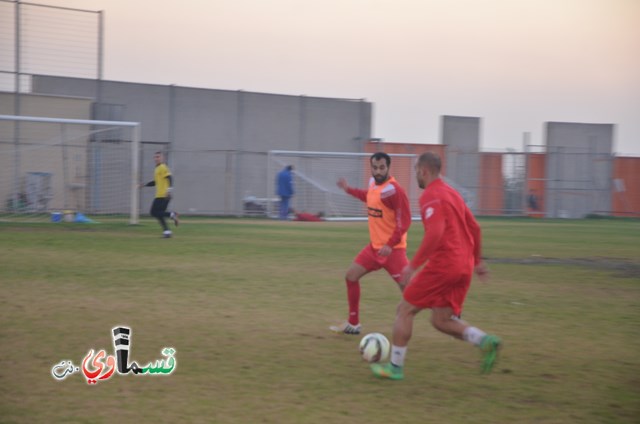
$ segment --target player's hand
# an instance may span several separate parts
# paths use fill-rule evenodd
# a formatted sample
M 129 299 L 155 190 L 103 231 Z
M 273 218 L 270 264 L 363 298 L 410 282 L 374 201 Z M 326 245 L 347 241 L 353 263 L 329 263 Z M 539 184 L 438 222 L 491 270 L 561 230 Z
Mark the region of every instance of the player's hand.
M 399 284 L 403 290 L 408 284 L 415 271 L 415 269 L 409 264 L 407 264 L 403 269 L 401 273 Z
M 337 186 L 343 190 L 347 191 L 348 185 L 345 178 L 339 178 L 337 182 Z
M 172 187 L 168 187 L 166 193 L 166 197 L 169 199 L 171 199 L 173 191 L 173 188 Z
M 385 244 L 382 248 L 379 249 L 378 253 L 380 256 L 387 257 L 392 253 L 392 248 L 389 246 Z
M 476 274 L 482 282 L 487 282 L 489 278 L 489 270 L 484 261 L 482 261 L 477 265 L 475 266 L 475 270 L 474 270 Z

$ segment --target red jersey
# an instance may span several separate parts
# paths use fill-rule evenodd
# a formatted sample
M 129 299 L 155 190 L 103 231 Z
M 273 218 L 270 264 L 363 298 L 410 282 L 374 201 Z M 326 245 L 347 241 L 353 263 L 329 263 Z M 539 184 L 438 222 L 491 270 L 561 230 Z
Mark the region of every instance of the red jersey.
M 472 272 L 473 266 L 480 262 L 481 237 L 480 227 L 459 193 L 441 179 L 437 179 L 426 187 L 419 200 L 422 220 L 425 232 L 424 237 L 411 263 L 412 268 L 418 268 L 428 260 L 427 268 L 439 270 L 454 270 L 463 273 Z
M 408 197 L 403 189 L 394 178 L 390 177 L 384 184 L 377 185 L 374 178 L 370 179 L 369 188 L 366 190 L 348 187 L 347 193 L 367 203 L 370 239 L 372 246 L 376 249 L 382 248 L 385 244 L 393 248 L 406 248 L 406 235 L 411 223 L 411 215 Z

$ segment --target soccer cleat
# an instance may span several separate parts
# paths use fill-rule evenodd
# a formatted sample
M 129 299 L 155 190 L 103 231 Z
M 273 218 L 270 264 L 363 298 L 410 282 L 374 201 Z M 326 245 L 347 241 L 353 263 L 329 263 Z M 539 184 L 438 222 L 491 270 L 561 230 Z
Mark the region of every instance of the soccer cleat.
M 163 238 L 171 238 L 172 236 L 172 232 L 169 230 L 167 230 L 163 232 Z
M 170 217 L 173 221 L 176 227 L 179 225 L 179 214 L 176 212 L 171 212 Z
M 342 333 L 352 335 L 359 335 L 361 331 L 361 326 L 360 324 L 354 325 L 351 324 L 347 321 L 346 321 L 340 325 L 334 326 L 330 326 L 330 330 L 337 333 Z
M 396 366 L 389 362 L 384 364 L 371 364 L 370 366 L 371 370 L 376 377 L 389 379 L 394 380 L 401 380 L 404 378 L 403 367 Z
M 486 374 L 490 373 L 494 366 L 497 361 L 498 356 L 498 352 L 501 346 L 501 340 L 497 336 L 491 335 L 487 335 L 483 337 L 483 338 L 479 346 L 483 354 L 481 369 L 481 374 Z

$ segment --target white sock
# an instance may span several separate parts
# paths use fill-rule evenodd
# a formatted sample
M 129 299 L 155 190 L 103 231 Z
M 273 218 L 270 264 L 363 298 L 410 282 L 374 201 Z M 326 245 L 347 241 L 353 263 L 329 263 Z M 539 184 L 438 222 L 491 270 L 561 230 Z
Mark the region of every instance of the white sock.
M 162 232 L 164 233 L 162 234 L 167 235 L 171 235 L 172 233 L 170 230 L 166 230 Z
M 391 363 L 396 366 L 401 367 L 404 365 L 404 361 L 406 353 L 407 347 L 400 347 L 393 345 L 392 344 L 391 355 Z
M 463 332 L 463 339 L 477 346 L 479 346 L 482 340 L 486 333 L 479 329 L 475 327 L 469 326 Z

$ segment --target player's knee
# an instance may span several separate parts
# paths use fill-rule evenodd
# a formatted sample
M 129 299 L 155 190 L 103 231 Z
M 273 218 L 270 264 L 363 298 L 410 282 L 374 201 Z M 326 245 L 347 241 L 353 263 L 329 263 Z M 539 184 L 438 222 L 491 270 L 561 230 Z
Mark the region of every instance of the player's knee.
M 436 314 L 432 314 L 431 319 L 431 323 L 433 327 L 440 331 L 444 331 L 447 327 L 448 322 L 451 321 L 451 315 Z
M 406 317 L 412 317 L 416 315 L 420 310 L 420 309 L 415 307 L 403 299 L 398 305 L 396 309 L 396 315 L 401 318 Z

